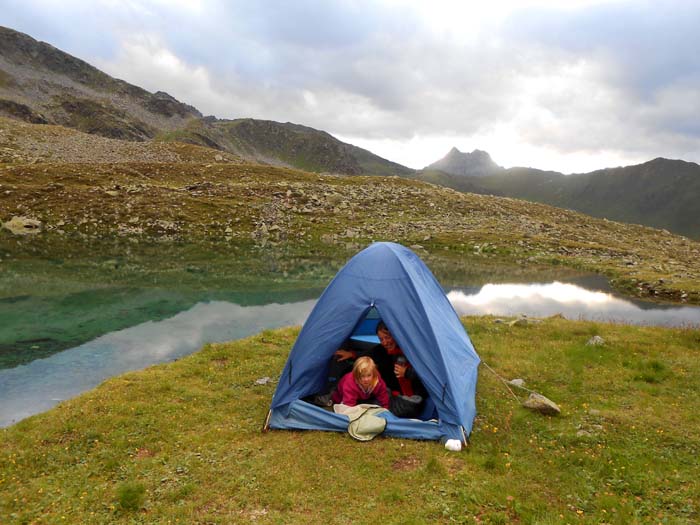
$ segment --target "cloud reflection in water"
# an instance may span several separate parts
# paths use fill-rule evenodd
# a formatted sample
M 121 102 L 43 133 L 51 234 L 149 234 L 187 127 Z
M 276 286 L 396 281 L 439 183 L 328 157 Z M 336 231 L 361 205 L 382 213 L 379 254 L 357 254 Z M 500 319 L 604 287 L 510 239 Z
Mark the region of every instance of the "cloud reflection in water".
M 557 282 L 543 284 L 487 284 L 474 294 L 466 294 L 462 291 L 454 290 L 448 293 L 448 297 L 459 315 L 493 315 L 514 316 L 522 314 L 530 316 L 544 317 L 559 314 L 569 319 L 580 319 L 650 325 L 679 326 L 700 326 L 700 307 L 674 307 L 652 303 L 634 302 L 617 297 L 609 293 L 588 290 L 573 284 Z
M 199 303 L 190 309 L 165 320 L 155 322 L 151 321 L 122 330 L 106 334 L 80 346 L 13 368 L 0 370 L 0 428 L 47 409 L 64 399 L 68 399 L 99 384 L 105 379 L 124 372 L 143 368 L 152 364 L 175 359 L 193 352 L 208 342 L 226 341 L 248 336 L 266 329 L 303 323 L 316 301 L 309 300 L 287 304 L 273 304 L 246 307 L 222 301 Z

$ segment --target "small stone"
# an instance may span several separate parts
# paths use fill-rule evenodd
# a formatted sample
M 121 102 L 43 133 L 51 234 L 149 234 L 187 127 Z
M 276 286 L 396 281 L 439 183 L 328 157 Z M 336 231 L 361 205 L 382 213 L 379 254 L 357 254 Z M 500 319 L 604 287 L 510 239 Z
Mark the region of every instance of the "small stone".
M 536 393 L 531 393 L 527 400 L 522 403 L 524 407 L 541 413 L 545 415 L 559 415 L 561 411 L 557 404 L 540 394 Z
M 265 377 L 258 379 L 255 382 L 256 385 L 265 385 L 272 381 L 272 380 L 270 377 L 266 376 Z
M 601 337 L 597 335 L 589 339 L 586 344 L 588 346 L 600 346 L 605 344 L 605 340 Z
M 520 378 L 515 378 L 517 379 L 513 379 L 508 382 L 510 384 L 517 387 L 524 387 L 525 383 L 525 381 L 524 380 Z

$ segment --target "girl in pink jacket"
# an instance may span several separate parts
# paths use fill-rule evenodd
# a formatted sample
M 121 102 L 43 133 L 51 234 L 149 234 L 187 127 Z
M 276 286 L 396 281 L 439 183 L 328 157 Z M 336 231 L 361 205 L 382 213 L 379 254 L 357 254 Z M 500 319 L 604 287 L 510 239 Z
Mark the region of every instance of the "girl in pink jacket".
M 337 387 L 332 396 L 333 403 L 342 403 L 348 406 L 355 406 L 359 404 L 368 402 L 379 405 L 385 408 L 389 409 L 389 399 L 387 387 L 380 375 L 375 363 L 370 357 L 365 356 L 357 359 L 354 364 L 353 370 L 342 377 Z

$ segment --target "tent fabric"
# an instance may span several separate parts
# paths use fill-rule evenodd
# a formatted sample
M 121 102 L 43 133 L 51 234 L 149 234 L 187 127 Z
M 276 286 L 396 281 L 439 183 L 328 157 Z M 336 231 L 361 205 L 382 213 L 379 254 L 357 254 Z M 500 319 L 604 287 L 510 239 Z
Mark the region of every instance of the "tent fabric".
M 299 425 L 322 430 L 337 430 L 337 421 L 320 418 L 311 424 L 299 410 L 298 400 L 322 390 L 325 384 L 328 364 L 334 353 L 363 323 L 369 311 L 373 308 L 386 325 L 421 379 L 436 409 L 439 418 L 436 424 L 442 437 L 464 441 L 464 433 L 470 434 L 475 414 L 475 393 L 479 358 L 463 326 L 442 288 L 424 263 L 411 250 L 398 244 L 381 242 L 373 244 L 356 255 L 341 269 L 323 293 L 305 323 L 291 351 L 272 400 L 270 428 L 297 428 L 294 418 L 299 417 Z M 436 439 L 433 432 L 418 430 L 412 437 L 419 439 Z M 410 426 L 423 427 L 412 420 L 403 420 Z
M 273 410 L 269 423 L 271 429 L 296 430 L 321 430 L 341 432 L 347 432 L 350 420 L 347 415 L 334 413 L 304 401 L 298 400 L 290 403 L 287 416 L 280 410 Z M 388 421 L 382 435 L 405 439 L 430 440 L 440 440 L 444 434 L 437 421 L 423 421 L 415 419 L 405 419 L 399 418 L 388 411 L 384 411 L 376 415 Z

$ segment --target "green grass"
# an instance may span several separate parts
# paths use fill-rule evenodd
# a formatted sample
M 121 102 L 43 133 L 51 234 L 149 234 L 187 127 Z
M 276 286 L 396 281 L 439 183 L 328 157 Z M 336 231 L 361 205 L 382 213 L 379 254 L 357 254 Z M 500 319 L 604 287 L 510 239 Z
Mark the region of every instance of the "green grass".
M 259 431 L 276 384 L 255 385 L 256 378 L 278 375 L 299 329 L 269 330 L 246 340 L 206 346 L 202 351 L 176 362 L 110 379 L 96 389 L 0 432 L 0 515 L 3 523 L 488 523 L 697 523 L 700 518 L 700 484 L 697 480 L 697 455 L 700 448 L 700 371 L 698 330 L 643 328 L 550 319 L 523 327 L 510 327 L 487 317 L 464 320 L 483 359 L 507 378 L 519 377 L 562 407 L 561 417 L 545 417 L 523 409 L 484 366 L 480 371 L 477 398 L 478 415 L 469 447 L 460 453 L 448 453 L 438 443 L 382 438 L 361 444 L 342 434 L 318 432 Z M 594 334 L 605 338 L 605 345 L 591 348 L 584 343 Z

